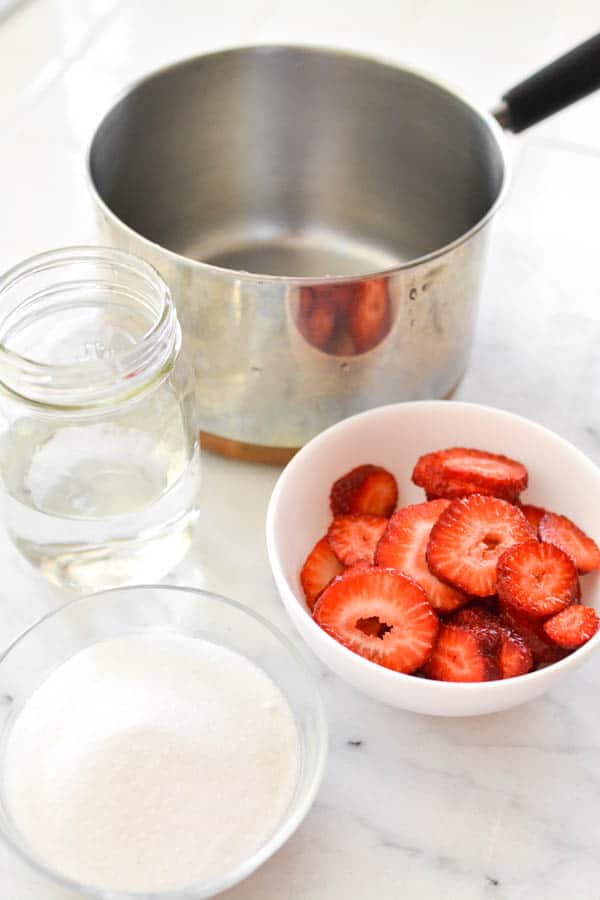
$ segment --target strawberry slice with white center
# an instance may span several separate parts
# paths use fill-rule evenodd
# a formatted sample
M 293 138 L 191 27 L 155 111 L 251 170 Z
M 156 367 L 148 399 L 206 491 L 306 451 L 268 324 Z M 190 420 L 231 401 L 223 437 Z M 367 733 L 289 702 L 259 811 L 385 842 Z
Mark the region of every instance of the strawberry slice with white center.
M 381 466 L 369 464 L 364 464 L 353 469 L 337 480 L 332 486 L 330 496 L 330 506 L 334 516 L 349 514 L 365 514 L 389 517 L 395 508 L 398 500 L 398 490 L 396 480 L 392 474 Z
M 571 557 L 580 573 L 584 574 L 596 569 L 600 568 L 600 549 L 595 542 L 567 517 L 550 512 L 546 512 L 539 524 L 539 533 L 542 541 L 557 546 Z
M 315 545 L 308 556 L 301 570 L 300 579 L 308 606 L 312 610 L 316 599 L 333 578 L 342 573 L 345 569 L 332 551 L 326 536 L 324 536 Z
M 486 597 L 496 593 L 496 562 L 504 551 L 516 543 L 531 540 L 532 532 L 527 520 L 518 508 L 499 498 L 477 494 L 473 494 L 467 497 L 454 500 L 440 516 L 431 531 L 427 549 L 427 561 L 432 572 L 439 578 L 457 589 L 475 596 Z
M 352 566 L 364 560 L 372 564 L 377 545 L 387 526 L 388 518 L 369 515 L 347 515 L 336 517 L 331 524 L 327 536 L 330 547 L 340 562 L 345 566 Z
M 563 551 L 551 544 L 546 544 L 533 539 L 508 549 L 500 558 L 497 565 L 497 590 L 501 602 L 532 618 L 544 618 L 556 613 L 578 599 L 579 593 L 578 576 L 573 562 Z
M 397 571 L 372 567 L 348 572 L 334 580 L 322 594 L 314 608 L 314 619 L 329 635 L 352 651 L 377 664 L 399 672 L 412 673 L 422 666 L 431 653 L 438 630 L 438 620 L 422 588 L 411 579 Z
M 597 631 L 600 623 L 595 609 L 579 604 L 575 604 L 554 615 L 543 624 L 544 631 L 549 638 L 561 648 L 569 650 L 576 649 L 588 641 Z
M 439 612 L 448 613 L 465 604 L 469 598 L 463 593 L 442 582 L 430 571 L 426 558 L 426 551 L 431 529 L 441 514 L 450 504 L 450 500 L 440 499 L 435 501 L 407 506 L 393 514 L 382 537 L 377 546 L 375 554 L 376 565 L 398 569 L 413 578 L 425 591 L 434 609 Z
M 471 628 L 466 628 L 459 625 L 444 624 L 439 627 L 439 634 L 430 658 L 423 668 L 423 674 L 432 679 L 451 682 L 476 682 L 499 679 L 501 675 L 497 647 L 490 648 L 489 635 Z

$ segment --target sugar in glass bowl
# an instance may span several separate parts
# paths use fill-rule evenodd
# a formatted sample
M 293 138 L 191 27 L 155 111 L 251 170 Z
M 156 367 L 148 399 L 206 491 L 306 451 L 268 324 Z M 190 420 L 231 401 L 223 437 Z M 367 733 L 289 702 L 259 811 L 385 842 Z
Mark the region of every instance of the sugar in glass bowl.
M 0 695 L 5 699 L 0 705 L 0 838 L 14 857 L 21 889 L 29 896 L 43 896 L 45 900 L 88 898 L 103 900 L 193 900 L 212 897 L 247 877 L 270 857 L 291 836 L 312 805 L 322 777 L 327 747 L 327 730 L 323 706 L 311 666 L 276 628 L 246 607 L 206 591 L 160 585 L 119 588 L 80 598 L 47 615 L 19 638 L 0 658 Z M 109 645 L 109 641 L 139 637 L 163 639 L 170 636 L 217 646 L 244 658 L 268 677 L 286 703 L 293 720 L 297 746 L 297 766 L 290 797 L 276 823 L 246 855 L 217 876 L 173 889 L 135 891 L 94 887 L 77 881 L 49 867 L 48 863 L 33 852 L 25 834 L 16 829 L 8 801 L 7 761 L 12 729 L 29 698 L 67 661 L 76 661 L 78 652 Z M 144 740 L 149 728 L 147 713 L 143 713 L 140 721 L 122 731 L 119 740 Z M 181 781 L 197 777 L 199 786 L 209 766 L 200 759 L 192 763 L 190 772 L 182 772 Z M 154 668 L 152 678 L 170 691 L 173 672 L 162 664 Z M 244 720 L 253 715 L 268 723 L 269 706 L 244 712 Z M 154 734 L 169 734 L 173 723 L 166 718 L 163 729 L 158 721 L 151 725 Z M 141 832 L 159 830 L 162 821 L 152 818 Z M 192 717 L 205 715 L 202 707 L 190 706 Z M 150 796 L 147 809 L 163 808 Z M 118 796 L 130 794 L 129 788 L 117 785 Z M 153 779 L 148 792 L 154 797 L 157 785 Z M 120 665 L 106 673 L 113 681 Z M 173 777 L 173 792 L 180 788 L 178 776 Z M 187 734 L 188 719 L 181 722 L 182 734 Z M 167 807 L 178 810 L 184 798 Z M 114 720 L 123 714 L 119 703 Z M 210 733 L 213 719 L 204 722 Z M 70 806 L 79 809 L 76 798 Z M 161 766 L 162 754 L 154 761 Z M 228 809 L 233 818 L 237 809 Z M 148 840 L 143 832 L 140 841 Z M 79 734 L 75 722 L 71 727 Z
M 305 603 L 299 577 L 301 566 L 316 541 L 326 532 L 331 516 L 328 499 L 331 486 L 337 478 L 362 463 L 373 463 L 389 469 L 398 480 L 399 507 L 426 500 L 423 491 L 411 483 L 411 473 L 418 456 L 434 450 L 458 446 L 477 448 L 506 455 L 524 463 L 529 470 L 529 488 L 522 495 L 523 501 L 567 515 L 596 540 L 600 539 L 600 471 L 584 454 L 562 438 L 534 422 L 502 410 L 469 403 L 425 400 L 381 407 L 344 420 L 315 437 L 291 461 L 281 475 L 272 494 L 267 515 L 267 546 L 274 578 L 288 614 L 307 644 L 337 675 L 371 697 L 409 711 L 444 716 L 478 715 L 507 709 L 537 697 L 562 680 L 592 654 L 600 644 L 600 633 L 561 661 L 522 676 L 478 683 L 447 683 L 387 670 L 343 647 L 316 624 Z M 582 577 L 582 602 L 600 609 L 600 572 L 595 572 Z
M 39 255 L 13 268 L 0 279 L 0 493 L 5 523 L 17 549 L 58 586 L 84 591 L 159 579 L 175 565 L 188 548 L 197 516 L 200 463 L 192 372 L 182 346 L 181 332 L 169 290 L 159 274 L 146 262 L 123 252 L 101 247 L 71 247 Z

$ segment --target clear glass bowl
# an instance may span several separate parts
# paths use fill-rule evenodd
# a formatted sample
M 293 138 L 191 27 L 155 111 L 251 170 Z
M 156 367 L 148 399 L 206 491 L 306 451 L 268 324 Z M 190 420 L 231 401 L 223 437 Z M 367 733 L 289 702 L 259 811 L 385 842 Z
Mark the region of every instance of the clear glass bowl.
M 114 589 L 77 599 L 49 614 L 31 627 L 12 644 L 0 659 L 0 749 L 4 745 L 12 723 L 27 699 L 58 665 L 91 644 L 114 637 L 166 629 L 188 636 L 203 638 L 236 651 L 250 659 L 267 673 L 283 693 L 292 711 L 298 732 L 300 763 L 297 785 L 291 803 L 274 833 L 254 854 L 218 880 L 197 883 L 184 890 L 136 893 L 98 889 L 71 881 L 52 871 L 32 855 L 22 837 L 12 825 L 4 804 L 0 802 L 0 836 L 42 888 L 44 900 L 65 900 L 77 897 L 105 900 L 188 900 L 212 897 L 245 878 L 270 857 L 291 835 L 305 816 L 314 800 L 322 777 L 327 747 L 327 727 L 321 699 L 310 666 L 292 644 L 265 619 L 236 602 L 206 591 L 168 586 L 134 586 Z

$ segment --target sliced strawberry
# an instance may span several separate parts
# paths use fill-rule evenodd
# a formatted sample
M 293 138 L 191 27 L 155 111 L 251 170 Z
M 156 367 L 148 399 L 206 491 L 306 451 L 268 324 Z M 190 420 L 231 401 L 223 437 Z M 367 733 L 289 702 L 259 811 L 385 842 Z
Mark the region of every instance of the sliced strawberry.
M 528 673 L 533 668 L 533 655 L 532 651 L 523 637 L 510 629 L 504 628 L 501 632 L 500 666 L 502 674 L 502 678 L 514 677 Z
M 398 495 L 397 482 L 392 474 L 382 469 L 368 474 L 356 492 L 354 498 L 354 504 L 358 509 L 369 511 L 374 515 L 382 515 L 389 517 L 395 508 L 397 503 Z
M 498 659 L 497 646 L 491 646 L 485 633 L 458 625 L 444 624 L 440 626 L 437 640 L 430 658 L 423 668 L 423 674 L 430 678 L 450 682 L 477 682 L 498 679 L 501 675 Z
M 356 563 L 344 569 L 344 572 L 352 572 L 362 570 L 373 567 L 373 562 L 366 559 L 362 559 Z
M 564 649 L 571 650 L 578 648 L 588 641 L 597 632 L 600 622 L 594 609 L 580 604 L 574 604 L 554 615 L 544 623 L 543 627 L 546 634 L 555 644 Z
M 532 618 L 544 618 L 558 612 L 578 598 L 578 576 L 572 560 L 561 550 L 551 544 L 542 543 L 536 540 L 530 540 L 506 550 L 498 560 L 497 569 L 497 589 L 501 602 Z
M 398 497 L 398 490 L 396 480 L 392 474 L 380 466 L 366 464 L 357 467 L 344 475 L 333 484 L 330 494 L 330 503 L 332 512 L 334 516 L 346 514 L 368 514 L 389 517 L 395 508 Z
M 354 652 L 380 665 L 400 672 L 411 673 L 421 667 L 431 653 L 438 629 L 438 620 L 423 590 L 413 580 L 396 571 L 374 567 L 347 573 L 339 577 L 323 592 L 314 609 L 314 620 L 332 637 Z
M 466 603 L 469 598 L 461 592 L 440 581 L 429 569 L 426 558 L 426 551 L 430 533 L 433 525 L 451 501 L 443 499 L 409 506 L 394 513 L 376 549 L 375 562 L 380 566 L 398 569 L 413 578 L 425 591 L 434 609 L 443 613 L 450 612 Z
M 365 515 L 347 515 L 336 517 L 330 525 L 327 536 L 331 548 L 340 562 L 346 566 L 351 566 L 363 560 L 373 562 L 376 547 L 388 524 L 388 519 L 379 516 Z
M 389 629 L 387 628 L 385 623 L 382 623 L 376 615 L 371 617 L 358 619 L 356 625 L 358 629 L 368 636 L 373 637 L 383 638 Z
M 335 481 L 330 492 L 330 505 L 333 516 L 354 513 L 363 513 L 374 514 L 369 510 L 355 509 L 355 495 L 368 475 L 378 471 L 380 467 L 370 464 L 363 464 L 351 470 Z
M 496 632 L 499 638 L 498 657 L 502 678 L 514 677 L 529 672 L 533 665 L 533 655 L 524 639 L 501 621 L 497 613 L 491 612 L 489 607 L 478 604 L 472 604 L 455 613 L 450 620 L 450 624 L 460 625 L 485 634 Z
M 450 617 L 449 624 L 458 625 L 469 628 L 479 628 L 502 627 L 498 616 L 483 605 L 477 601 L 459 610 Z
M 343 572 L 345 568 L 339 561 L 332 550 L 325 535 L 314 546 L 303 565 L 300 575 L 300 580 L 309 608 L 312 609 L 317 598 L 332 579 Z
M 460 448 L 453 448 L 443 452 L 444 458 L 443 468 L 448 475 L 465 478 L 491 489 L 500 487 L 504 490 L 519 492 L 525 489 L 528 483 L 528 473 L 526 467 L 521 463 L 506 456 L 476 449 Z
M 583 574 L 591 571 L 600 568 L 600 549 L 594 541 L 580 529 L 567 517 L 549 512 L 545 513 L 539 525 L 539 530 L 541 541 L 557 546 L 572 558 L 579 572 Z
M 537 537 L 539 533 L 539 526 L 542 519 L 546 512 L 543 508 L 527 504 L 522 504 L 520 508 Z
M 499 497 L 513 503 L 527 486 L 528 476 L 526 468 L 520 463 L 507 457 L 470 448 L 450 448 L 420 456 L 413 471 L 412 479 L 414 483 L 424 488 L 427 493 L 450 499 L 454 499 L 476 493 Z
M 501 622 L 508 626 L 512 632 L 520 636 L 532 652 L 534 664 L 539 667 L 543 667 L 564 658 L 566 652 L 558 647 L 549 640 L 543 629 L 543 624 L 541 620 L 536 620 L 519 613 L 511 607 L 502 605 L 500 615 Z
M 386 282 L 380 279 L 365 282 L 358 296 L 353 301 L 350 314 L 350 330 L 354 341 L 354 345 L 357 353 L 362 353 L 372 349 L 385 337 L 389 330 L 390 320 L 389 301 Z
M 427 561 L 433 573 L 454 587 L 475 596 L 486 597 L 496 592 L 496 562 L 506 549 L 514 544 L 531 539 L 532 534 L 529 524 L 518 508 L 499 498 L 477 494 L 473 494 L 467 497 L 455 500 L 446 509 L 432 528 L 427 550 Z

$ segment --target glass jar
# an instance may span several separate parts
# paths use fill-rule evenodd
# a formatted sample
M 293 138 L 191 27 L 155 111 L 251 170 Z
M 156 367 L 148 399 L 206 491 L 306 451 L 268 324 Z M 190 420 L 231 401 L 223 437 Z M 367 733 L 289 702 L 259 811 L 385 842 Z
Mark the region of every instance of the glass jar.
M 90 590 L 159 579 L 177 563 L 189 546 L 198 512 L 200 461 L 192 373 L 182 351 L 181 332 L 169 290 L 157 272 L 147 263 L 124 252 L 98 247 L 73 247 L 45 253 L 23 262 L 0 279 L 0 467 L 5 525 L 19 551 L 54 583 L 74 590 Z

